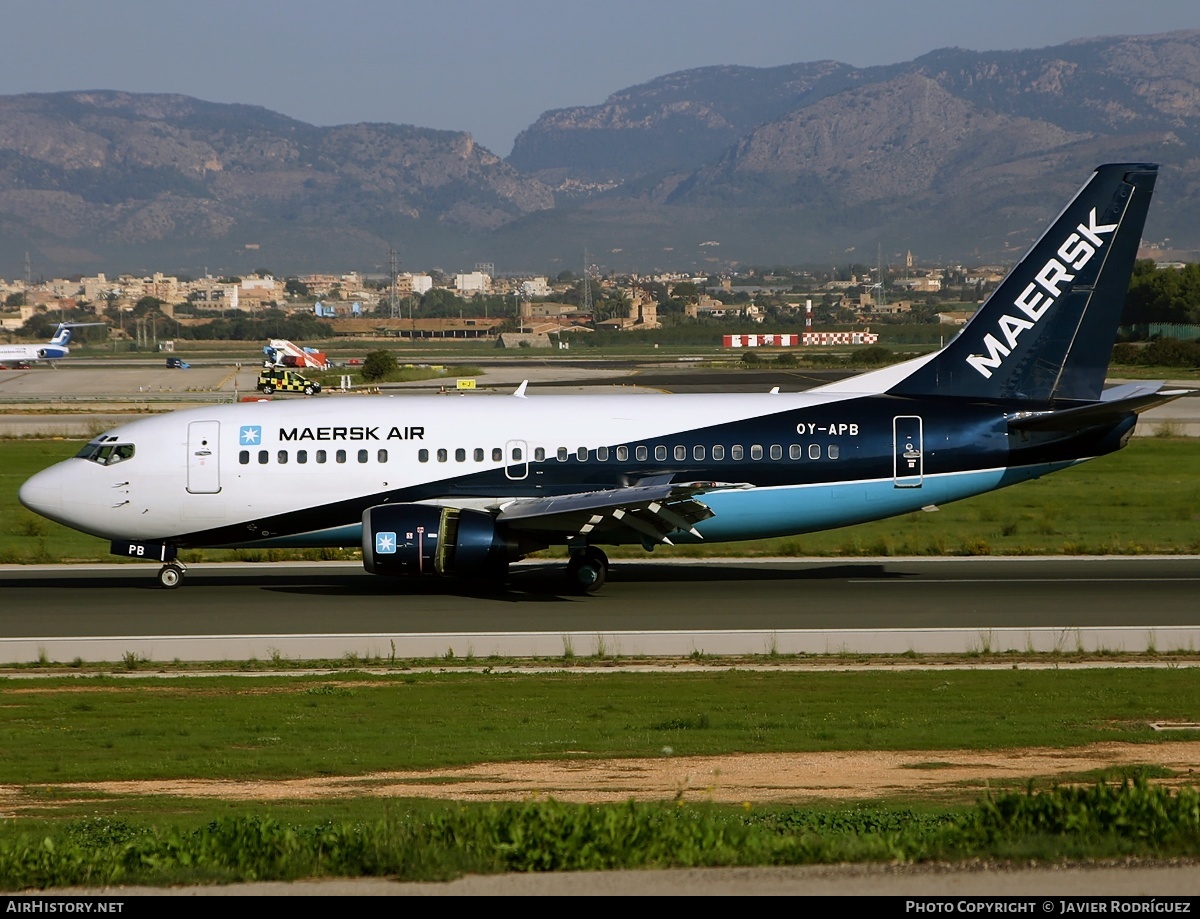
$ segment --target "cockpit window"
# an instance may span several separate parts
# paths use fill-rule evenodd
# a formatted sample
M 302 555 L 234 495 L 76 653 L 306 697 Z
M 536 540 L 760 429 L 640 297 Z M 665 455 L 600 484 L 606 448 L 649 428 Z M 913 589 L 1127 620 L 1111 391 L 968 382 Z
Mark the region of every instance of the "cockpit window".
M 135 446 L 131 444 L 115 444 L 107 442 L 94 442 L 86 445 L 76 454 L 76 458 L 83 458 L 102 465 L 112 465 L 132 458 L 135 453 Z

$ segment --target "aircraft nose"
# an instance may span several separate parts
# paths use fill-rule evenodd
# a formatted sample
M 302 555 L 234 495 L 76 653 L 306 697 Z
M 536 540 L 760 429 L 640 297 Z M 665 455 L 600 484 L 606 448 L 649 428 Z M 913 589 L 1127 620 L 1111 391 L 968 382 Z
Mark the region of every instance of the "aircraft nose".
M 34 475 L 19 487 L 18 498 L 23 506 L 36 513 L 50 519 L 62 522 L 63 503 L 62 490 L 62 472 L 59 466 L 54 466 Z

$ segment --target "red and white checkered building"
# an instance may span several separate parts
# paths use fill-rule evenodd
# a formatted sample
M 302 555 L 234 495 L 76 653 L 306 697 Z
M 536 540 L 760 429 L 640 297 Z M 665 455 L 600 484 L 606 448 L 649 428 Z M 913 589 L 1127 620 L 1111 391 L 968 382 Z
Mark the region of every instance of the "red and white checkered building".
M 869 345 L 878 343 L 879 334 L 866 331 L 845 331 L 843 332 L 813 332 L 778 334 L 736 334 L 723 336 L 723 346 L 727 348 L 789 347 L 813 345 Z

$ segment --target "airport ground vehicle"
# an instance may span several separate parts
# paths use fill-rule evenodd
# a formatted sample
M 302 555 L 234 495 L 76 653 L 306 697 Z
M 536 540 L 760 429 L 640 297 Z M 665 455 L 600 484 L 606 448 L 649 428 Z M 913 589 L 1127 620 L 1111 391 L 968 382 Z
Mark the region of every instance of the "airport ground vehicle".
M 309 380 L 296 371 L 280 367 L 271 366 L 263 368 L 259 375 L 256 386 L 259 391 L 267 395 L 277 392 L 295 392 L 311 395 L 321 392 L 321 386 L 318 382 Z

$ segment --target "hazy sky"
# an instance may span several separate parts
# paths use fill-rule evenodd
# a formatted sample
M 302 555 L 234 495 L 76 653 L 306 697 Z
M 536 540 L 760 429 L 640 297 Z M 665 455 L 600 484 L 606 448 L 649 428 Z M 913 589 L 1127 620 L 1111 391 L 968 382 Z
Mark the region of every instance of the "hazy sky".
M 496 154 L 508 156 L 515 135 L 548 109 L 600 103 L 613 91 L 674 71 L 713 64 L 764 66 L 828 59 L 860 66 L 904 61 L 947 45 L 977 50 L 1036 48 L 1097 35 L 1144 34 L 1200 27 L 1200 5 L 1191 0 L 923 0 L 587 0 L 89 0 L 0 0 L 0 94 L 92 89 L 180 93 L 210 101 L 256 104 L 317 126 L 370 121 L 467 131 Z

